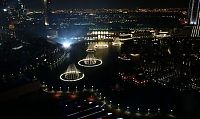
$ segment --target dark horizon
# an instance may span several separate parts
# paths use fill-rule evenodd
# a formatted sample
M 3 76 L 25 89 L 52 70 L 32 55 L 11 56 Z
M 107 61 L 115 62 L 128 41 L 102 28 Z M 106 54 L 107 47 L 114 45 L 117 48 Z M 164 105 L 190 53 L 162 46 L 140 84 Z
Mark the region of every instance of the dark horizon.
M 130 8 L 128 9 L 133 8 L 187 8 L 189 3 L 189 0 L 181 1 L 183 0 L 176 0 L 174 3 L 174 0 L 136 0 L 51 0 L 52 2 L 52 8 L 55 9 L 59 9 L 78 8 Z M 22 0 L 23 4 L 24 2 L 28 9 L 40 9 L 43 7 L 42 0 L 33 0 L 35 1 L 29 0 Z

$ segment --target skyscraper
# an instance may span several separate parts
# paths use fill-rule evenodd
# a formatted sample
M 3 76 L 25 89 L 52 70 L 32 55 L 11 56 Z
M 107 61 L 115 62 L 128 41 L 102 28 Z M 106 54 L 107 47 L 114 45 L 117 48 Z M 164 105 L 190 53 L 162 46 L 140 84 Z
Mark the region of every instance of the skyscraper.
M 45 26 L 49 26 L 49 18 L 50 20 L 49 16 L 50 18 L 51 8 L 50 10 L 51 1 L 49 0 L 44 0 L 44 19 L 45 21 L 44 22 Z
M 200 0 L 190 0 L 189 7 L 189 12 L 188 10 L 189 14 L 189 24 L 193 26 L 192 30 L 191 37 L 200 37 Z
M 200 13 L 199 15 L 200 0 L 190 0 L 189 7 L 189 23 L 192 25 L 198 25 L 199 23 L 200 18 L 199 20 L 200 15 L 199 17 Z
M 26 10 L 24 4 L 20 1 L 22 0 L 17 0 L 17 2 L 15 6 L 15 10 L 17 15 L 18 20 L 20 21 L 24 19 L 26 15 Z
M 0 2 L 2 3 L 0 3 L 1 7 L 5 8 L 7 5 L 7 1 L 5 0 L 1 0 Z

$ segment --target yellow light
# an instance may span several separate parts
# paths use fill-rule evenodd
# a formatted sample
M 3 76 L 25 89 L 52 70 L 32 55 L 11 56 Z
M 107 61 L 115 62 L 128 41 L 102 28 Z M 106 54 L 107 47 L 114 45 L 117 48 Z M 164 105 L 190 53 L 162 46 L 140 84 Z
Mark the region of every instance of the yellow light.
M 134 57 L 140 56 L 140 54 L 129 54 Z

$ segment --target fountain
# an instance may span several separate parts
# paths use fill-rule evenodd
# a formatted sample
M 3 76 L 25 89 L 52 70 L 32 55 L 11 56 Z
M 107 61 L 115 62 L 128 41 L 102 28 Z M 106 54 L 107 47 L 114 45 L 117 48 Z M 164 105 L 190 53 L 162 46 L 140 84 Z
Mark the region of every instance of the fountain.
M 93 43 L 88 43 L 88 49 L 87 47 L 86 52 L 95 52 L 95 44 Z
M 80 72 L 76 67 L 74 64 L 70 64 L 67 69 L 68 70 L 60 75 L 60 79 L 67 82 L 71 82 L 78 81 L 84 78 L 84 73 Z
M 100 59 L 95 58 L 94 54 L 89 53 L 86 57 L 86 58 L 79 61 L 78 63 L 80 66 L 87 67 L 96 67 L 101 65 L 102 64 L 102 60 Z
M 94 47 L 94 48 L 99 49 L 103 49 L 108 48 L 108 43 L 102 42 L 97 42 L 95 46 Z
M 119 38 L 116 38 L 112 43 L 113 46 L 121 46 L 122 43 Z

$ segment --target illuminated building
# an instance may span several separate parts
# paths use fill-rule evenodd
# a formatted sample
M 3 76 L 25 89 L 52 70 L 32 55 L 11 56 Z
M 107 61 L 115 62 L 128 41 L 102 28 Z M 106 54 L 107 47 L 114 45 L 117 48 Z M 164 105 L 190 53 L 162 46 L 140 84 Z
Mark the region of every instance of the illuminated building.
M 194 25 L 196 26 L 193 26 L 192 30 L 191 37 L 200 37 L 200 26 L 198 25 Z
M 86 39 L 89 40 L 106 40 L 113 39 L 116 34 L 115 32 L 103 29 L 99 29 L 97 30 L 93 30 L 89 33 L 87 33 L 87 35 Z
M 198 25 L 199 23 L 199 13 L 200 1 L 198 0 L 190 0 L 189 7 L 189 21 L 190 25 Z
M 51 4 L 52 4 L 51 0 L 43 0 L 44 8 L 43 12 L 44 18 L 44 25 L 46 28 L 46 36 L 47 38 L 52 40 L 58 37 L 58 31 L 57 30 L 52 28 L 51 25 L 53 24 L 52 21 L 51 12 L 52 14 Z
M 159 38 L 170 37 L 170 36 L 169 32 L 165 31 L 159 31 L 158 34 L 155 34 L 154 37 Z
M 200 7 L 199 9 L 200 5 L 200 1 L 198 0 L 190 0 L 189 7 L 189 23 L 190 25 L 194 25 L 192 29 L 191 37 L 200 37 L 200 28 L 199 24 L 200 20 L 200 9 L 199 11 Z
M 4 9 L 7 5 L 7 0 L 2 0 L 1 3 L 1 5 Z
M 17 18 L 20 20 L 18 21 L 23 20 L 24 16 L 25 18 L 26 12 L 25 7 L 22 3 L 21 0 L 18 0 L 16 5 L 16 9 L 15 7 L 17 14 Z
M 125 33 L 120 33 L 119 37 L 120 41 L 131 40 L 132 38 L 132 34 L 127 33 L 129 34 Z
M 50 9 L 51 1 L 49 0 L 45 0 L 43 1 L 44 3 L 44 22 L 45 26 L 49 26 L 49 17 L 51 10 Z

